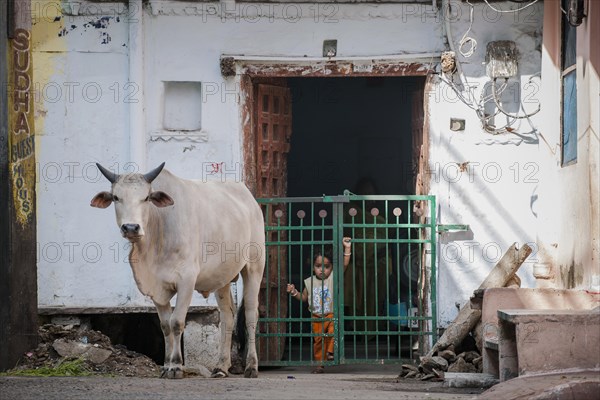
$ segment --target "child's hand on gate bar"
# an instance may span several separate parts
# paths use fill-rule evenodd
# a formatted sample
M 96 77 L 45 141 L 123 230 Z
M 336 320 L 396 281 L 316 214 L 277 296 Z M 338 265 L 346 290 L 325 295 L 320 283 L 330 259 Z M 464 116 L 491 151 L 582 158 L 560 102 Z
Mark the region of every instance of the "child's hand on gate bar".
M 343 245 L 345 250 L 349 250 L 351 247 L 351 238 L 349 237 L 344 237 L 342 241 Z

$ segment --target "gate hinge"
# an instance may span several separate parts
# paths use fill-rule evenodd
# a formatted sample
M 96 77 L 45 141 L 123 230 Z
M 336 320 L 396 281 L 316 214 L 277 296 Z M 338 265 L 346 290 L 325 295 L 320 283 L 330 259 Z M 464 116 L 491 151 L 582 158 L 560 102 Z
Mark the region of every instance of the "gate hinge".
M 438 233 L 449 232 L 468 231 L 470 230 L 470 226 L 465 224 L 438 224 L 437 227 L 437 231 Z
M 346 195 L 340 195 L 330 196 L 324 195 L 322 196 L 324 204 L 325 203 L 349 203 L 350 201 L 348 196 Z

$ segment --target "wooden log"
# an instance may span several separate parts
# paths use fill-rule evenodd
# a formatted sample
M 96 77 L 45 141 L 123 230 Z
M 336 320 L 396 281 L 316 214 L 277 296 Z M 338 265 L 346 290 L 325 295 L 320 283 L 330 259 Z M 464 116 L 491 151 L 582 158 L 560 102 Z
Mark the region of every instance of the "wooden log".
M 507 250 L 503 256 L 481 284 L 478 289 L 485 289 L 495 287 L 505 287 L 509 282 L 513 281 L 516 273 L 519 268 L 532 251 L 531 247 L 525 244 L 518 250 L 517 244 L 513 243 Z M 455 319 L 448 327 L 440 338 L 427 355 L 429 357 L 450 346 L 458 347 L 467 335 L 476 325 L 481 318 L 481 310 L 472 308 L 469 301 L 461 309 L 458 315 Z

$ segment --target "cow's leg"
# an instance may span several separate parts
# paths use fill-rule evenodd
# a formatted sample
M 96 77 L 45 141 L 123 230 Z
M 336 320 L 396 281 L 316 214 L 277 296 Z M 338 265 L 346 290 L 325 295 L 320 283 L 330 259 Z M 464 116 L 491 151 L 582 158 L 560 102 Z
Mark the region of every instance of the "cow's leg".
M 220 314 L 220 332 L 221 336 L 220 345 L 220 354 L 217 365 L 213 372 L 212 377 L 218 378 L 227 376 L 231 363 L 231 341 L 234 324 L 234 304 L 230 289 L 230 284 L 228 284 L 215 292 Z
M 173 351 L 174 337 L 172 332 L 171 327 L 170 321 L 172 313 L 172 308 L 170 304 L 162 305 L 155 303 L 159 318 L 162 332 L 163 332 L 165 344 L 165 353 L 164 364 L 161 370 L 161 377 L 166 377 L 166 373 L 171 367 L 171 356 Z
M 263 270 L 258 263 L 250 263 L 241 271 L 244 282 L 243 292 L 245 311 L 247 339 L 247 348 L 246 367 L 244 373 L 245 378 L 254 378 L 258 377 L 258 359 L 256 351 L 256 329 L 258 318 L 258 297 Z
M 173 342 L 170 357 L 170 363 L 165 372 L 164 373 L 164 377 L 171 379 L 176 379 L 183 378 L 183 358 L 181 348 L 181 341 L 185 325 L 186 316 L 190 305 L 194 289 L 192 285 L 180 284 L 178 286 L 176 304 L 170 319 L 170 327 Z

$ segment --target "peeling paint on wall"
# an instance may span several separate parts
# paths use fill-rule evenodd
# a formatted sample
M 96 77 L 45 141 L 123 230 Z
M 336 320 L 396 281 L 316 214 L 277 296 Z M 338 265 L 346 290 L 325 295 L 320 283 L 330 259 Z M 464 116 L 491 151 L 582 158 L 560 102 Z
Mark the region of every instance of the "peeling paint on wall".
M 67 43 L 64 37 L 67 34 L 61 35 L 54 32 L 61 26 L 63 17 L 58 14 L 60 9 L 60 1 L 45 2 L 45 14 L 36 15 L 34 12 L 32 23 L 32 56 L 34 60 L 34 72 L 35 79 L 34 86 L 35 94 L 34 98 L 35 106 L 35 117 L 36 135 L 45 135 L 45 119 L 47 115 L 47 111 L 45 102 L 51 95 L 50 91 L 57 85 L 56 80 L 56 74 L 63 74 L 64 70 L 58 67 L 63 52 L 67 51 Z M 50 47 L 53 51 L 42 52 L 38 50 L 44 47 Z M 36 148 L 36 153 L 39 153 L 39 148 Z M 64 29 L 60 28 L 59 33 Z

